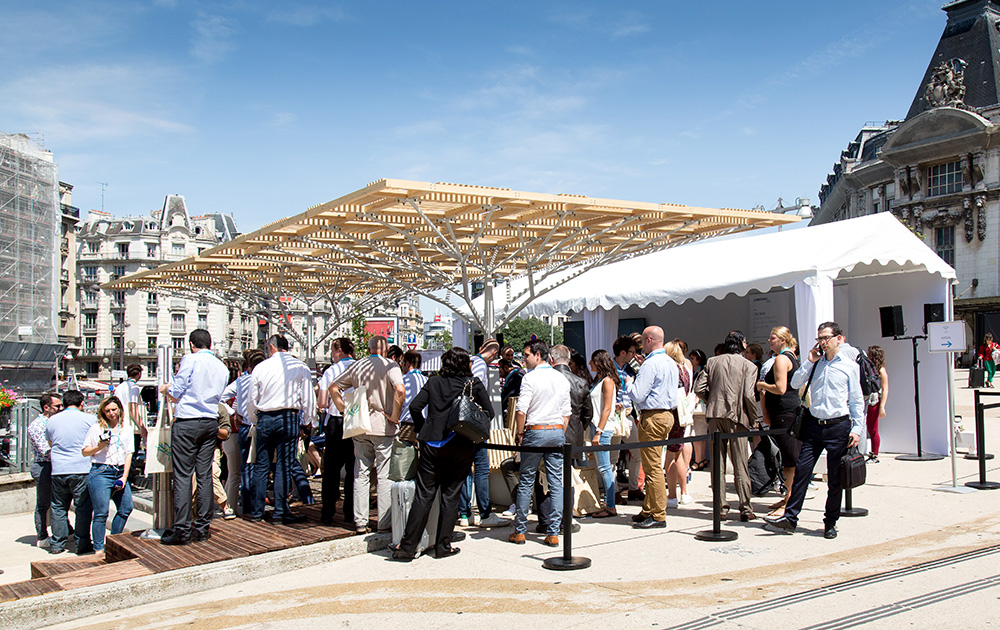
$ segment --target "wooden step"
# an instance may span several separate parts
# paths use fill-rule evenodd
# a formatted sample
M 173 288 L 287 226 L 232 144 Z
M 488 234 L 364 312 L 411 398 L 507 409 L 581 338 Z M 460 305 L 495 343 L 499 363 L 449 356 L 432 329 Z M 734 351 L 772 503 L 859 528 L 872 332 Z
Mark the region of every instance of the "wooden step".
M 137 560 L 133 559 L 79 570 L 57 576 L 51 579 L 64 590 L 104 584 L 137 577 L 154 574 L 151 570 L 145 567 Z
M 70 556 L 63 559 L 55 559 L 43 561 L 35 561 L 31 562 L 31 579 L 48 577 L 52 577 L 66 573 L 96 566 L 106 564 L 105 560 L 99 553 L 95 556 L 86 556 L 80 557 Z

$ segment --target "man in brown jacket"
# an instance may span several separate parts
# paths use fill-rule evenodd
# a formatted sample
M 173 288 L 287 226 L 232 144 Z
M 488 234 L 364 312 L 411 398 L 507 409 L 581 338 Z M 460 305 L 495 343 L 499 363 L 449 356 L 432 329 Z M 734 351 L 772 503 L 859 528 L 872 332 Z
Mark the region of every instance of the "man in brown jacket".
M 726 353 L 709 359 L 705 368 L 696 379 L 695 394 L 706 401 L 706 417 L 711 432 L 734 433 L 748 431 L 757 419 L 757 413 L 754 392 L 758 375 L 755 366 L 742 355 L 746 345 L 745 336 L 739 331 L 732 331 L 725 339 Z M 755 518 L 751 501 L 751 488 L 748 467 L 749 446 L 747 437 L 723 440 L 723 460 L 721 464 L 724 479 L 726 451 L 733 464 L 734 483 L 739 500 L 740 520 L 745 522 Z M 729 510 L 728 502 L 723 502 L 723 514 Z

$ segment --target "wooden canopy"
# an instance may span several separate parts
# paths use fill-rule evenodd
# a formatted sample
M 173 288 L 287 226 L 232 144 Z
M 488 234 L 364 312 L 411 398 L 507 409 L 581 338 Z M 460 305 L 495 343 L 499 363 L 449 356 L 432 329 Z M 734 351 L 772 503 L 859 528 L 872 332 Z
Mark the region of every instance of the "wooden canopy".
M 362 312 L 376 302 L 415 292 L 452 307 L 452 297 L 472 308 L 474 323 L 490 333 L 521 310 L 514 307 L 497 318 L 491 309 L 493 284 L 522 276 L 539 282 L 556 271 L 578 266 L 580 270 L 719 234 L 798 221 L 798 217 L 759 211 L 702 208 L 679 205 L 624 201 L 563 194 L 530 193 L 499 188 L 383 179 L 355 192 L 260 228 L 188 259 L 132 274 L 106 284 L 104 288 L 209 293 L 227 297 L 306 296 L 328 298 Z M 472 304 L 473 290 L 482 287 L 488 298 L 481 314 Z M 521 307 L 536 295 L 529 287 Z

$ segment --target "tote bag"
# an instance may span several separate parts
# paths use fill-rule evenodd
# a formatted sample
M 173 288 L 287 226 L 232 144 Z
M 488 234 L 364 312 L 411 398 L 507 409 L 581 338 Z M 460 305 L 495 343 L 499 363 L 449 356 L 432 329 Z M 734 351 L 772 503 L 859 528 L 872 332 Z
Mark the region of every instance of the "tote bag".
M 345 401 L 343 438 L 345 439 L 367 434 L 371 432 L 371 425 L 366 388 L 358 386 L 346 396 Z
M 145 474 L 150 474 L 172 472 L 171 455 L 171 438 L 169 405 L 165 399 L 160 404 L 156 425 L 148 428 L 147 439 L 147 456 L 145 464 Z

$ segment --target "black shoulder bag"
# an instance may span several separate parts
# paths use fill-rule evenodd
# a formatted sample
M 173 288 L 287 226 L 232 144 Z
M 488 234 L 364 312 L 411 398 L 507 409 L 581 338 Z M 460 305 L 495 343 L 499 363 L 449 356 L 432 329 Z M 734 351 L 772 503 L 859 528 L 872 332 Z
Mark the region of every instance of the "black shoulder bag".
M 461 393 L 453 402 L 450 410 L 447 428 L 464 437 L 474 444 L 478 444 L 487 440 L 490 435 L 491 419 L 487 414 L 474 400 L 472 390 L 475 379 L 471 378 L 466 382 Z
M 801 402 L 797 410 L 795 417 L 788 430 L 788 435 L 796 439 L 800 439 L 803 421 L 809 412 L 808 406 Z M 813 365 L 804 391 L 802 395 L 803 401 L 807 394 L 816 368 L 818 364 L 818 359 Z

